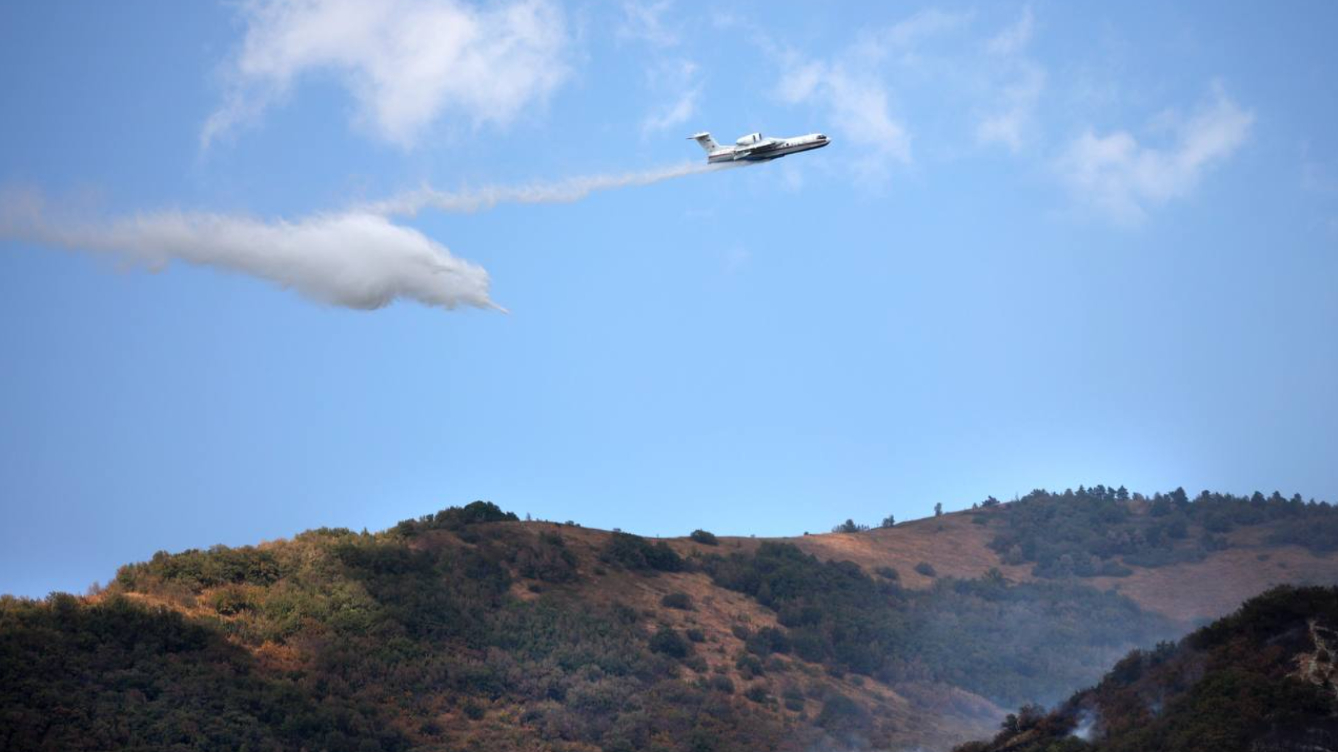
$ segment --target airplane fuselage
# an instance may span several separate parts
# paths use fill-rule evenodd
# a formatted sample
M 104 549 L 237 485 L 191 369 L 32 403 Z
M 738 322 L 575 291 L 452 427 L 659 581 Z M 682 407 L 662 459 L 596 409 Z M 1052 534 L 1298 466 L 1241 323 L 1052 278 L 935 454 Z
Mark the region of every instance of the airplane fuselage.
M 733 146 L 716 146 L 707 133 L 692 137 L 708 149 L 708 163 L 751 162 L 769 161 L 788 155 L 820 148 L 827 146 L 831 141 L 823 134 L 817 133 L 785 138 L 764 138 L 758 132 L 739 138 Z

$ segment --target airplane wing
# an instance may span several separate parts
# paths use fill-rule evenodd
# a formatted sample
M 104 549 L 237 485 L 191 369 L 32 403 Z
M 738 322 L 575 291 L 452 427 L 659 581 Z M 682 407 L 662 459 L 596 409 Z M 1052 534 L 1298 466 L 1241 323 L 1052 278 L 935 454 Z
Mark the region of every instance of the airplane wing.
M 736 149 L 733 159 L 741 159 L 763 154 L 780 148 L 784 145 L 783 142 L 777 139 L 766 139 L 768 140 L 746 147 Z

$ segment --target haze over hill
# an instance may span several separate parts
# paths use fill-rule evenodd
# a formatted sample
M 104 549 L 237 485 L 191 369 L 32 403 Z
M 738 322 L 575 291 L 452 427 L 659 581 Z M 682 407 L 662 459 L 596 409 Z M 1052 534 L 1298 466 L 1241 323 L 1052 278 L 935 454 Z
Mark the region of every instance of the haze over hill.
M 1089 683 L 1126 651 L 1182 635 L 1200 620 L 1220 615 L 1274 582 L 1338 582 L 1338 562 L 1329 558 L 1336 515 L 1328 505 L 1274 498 L 1174 493 L 1147 498 L 1100 486 L 1057 494 L 1035 492 L 1019 500 L 877 529 L 773 539 L 716 537 L 705 531 L 669 541 L 518 518 L 482 501 L 371 533 L 325 528 L 257 546 L 157 554 L 148 562 L 124 566 L 106 588 L 82 598 L 5 599 L 0 610 L 0 704 L 15 748 L 90 749 L 173 743 L 195 748 L 284 749 L 307 743 L 333 750 L 407 749 L 722 750 L 797 749 L 814 744 L 937 749 L 990 734 L 1007 707 L 1056 701 Z
M 1135 651 L 1117 663 L 1097 686 L 1075 694 L 1050 714 L 1039 706 L 1027 706 L 1003 719 L 1002 730 L 992 741 L 964 744 L 954 752 L 1235 752 L 1320 752 L 1338 747 L 1338 695 L 1333 658 L 1338 620 L 1338 588 L 1280 586 L 1247 602 L 1239 611 L 1188 636 L 1178 644 L 1163 643 L 1148 651 Z

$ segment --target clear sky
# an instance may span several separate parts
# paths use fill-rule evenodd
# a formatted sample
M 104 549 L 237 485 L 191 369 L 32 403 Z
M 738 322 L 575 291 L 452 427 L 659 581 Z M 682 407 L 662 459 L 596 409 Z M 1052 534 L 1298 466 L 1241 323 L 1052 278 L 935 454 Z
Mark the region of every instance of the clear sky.
M 1331 3 L 734 3 L 545 1 L 52 2 L 0 5 L 0 592 L 78 591 L 157 550 L 256 542 L 323 525 L 376 529 L 450 505 L 486 498 L 521 514 L 649 534 L 789 534 L 963 507 L 983 498 L 1102 482 L 1142 490 L 1274 491 L 1338 501 L 1338 7 Z M 832 146 L 772 163 L 579 194 L 588 177 L 610 187 L 705 159 L 688 135 L 704 129 L 726 143 L 744 132 L 829 134 Z M 393 213 L 365 207 L 428 186 L 483 205 Z

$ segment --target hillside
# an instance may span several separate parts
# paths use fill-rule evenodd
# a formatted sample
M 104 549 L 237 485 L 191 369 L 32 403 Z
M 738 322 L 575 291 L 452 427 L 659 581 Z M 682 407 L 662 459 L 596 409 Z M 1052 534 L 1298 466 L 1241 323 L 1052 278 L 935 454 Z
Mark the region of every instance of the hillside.
M 1006 717 L 1002 730 L 992 741 L 968 743 L 957 748 L 957 752 L 1139 752 L 1147 749 L 1168 752 L 1316 752 L 1338 749 L 1338 693 L 1333 651 L 1338 645 L 1338 588 L 1280 586 L 1245 603 L 1239 611 L 1191 634 L 1177 644 L 1164 643 L 1149 651 L 1135 651 L 1123 659 L 1094 687 L 1076 694 L 1050 714 L 1032 705 Z
M 0 601 L 0 704 L 4 749 L 206 748 L 372 750 L 446 749 L 689 750 L 802 749 L 817 744 L 938 749 L 992 733 L 1004 707 L 1059 700 L 1126 652 L 1186 633 L 1189 621 L 1222 614 L 1275 581 L 1338 582 L 1338 563 L 1324 555 L 1332 508 L 1274 499 L 1140 497 L 1100 488 L 1054 495 L 1038 492 L 1016 501 L 870 531 L 769 540 L 696 535 L 665 541 L 545 522 L 523 522 L 483 501 L 409 521 L 377 534 L 323 528 L 259 546 L 156 554 L 151 561 L 125 566 L 105 589 L 90 596 Z
M 1147 609 L 1187 624 L 1206 622 L 1233 611 L 1244 600 L 1280 583 L 1338 583 L 1338 561 L 1328 555 L 1338 549 L 1338 512 L 1331 505 L 1278 495 L 1240 497 L 1204 492 L 1191 501 L 1180 491 L 1147 497 L 1099 487 L 1055 494 L 1037 490 L 1012 503 L 988 503 L 975 509 L 856 533 L 835 533 L 783 539 L 822 559 L 852 561 L 871 571 L 879 567 L 895 567 L 905 587 L 926 588 L 936 580 L 915 572 L 916 563 L 929 562 L 939 577 L 978 578 L 997 568 L 1011 583 L 1055 579 L 1037 575 L 1036 555 L 1012 559 L 996 550 L 998 540 L 1021 527 L 1038 540 L 1049 541 L 1056 559 L 1081 552 L 1117 563 L 1124 570 L 1116 575 L 1071 572 L 1079 581 L 1099 589 L 1113 589 Z M 1173 527 L 1178 521 L 1185 526 L 1180 537 L 1148 535 L 1149 529 Z M 744 548 L 757 544 L 752 539 L 737 539 Z M 1107 546 L 1111 534 L 1124 540 Z

